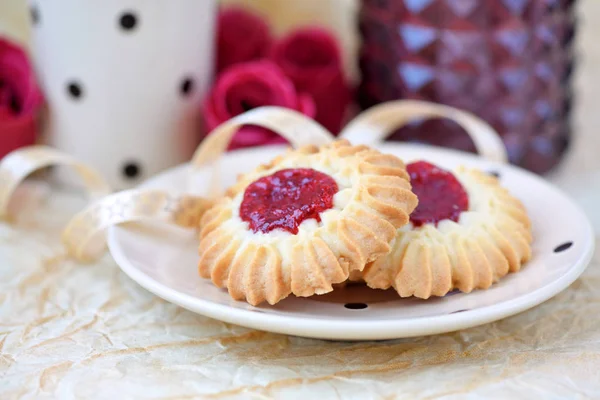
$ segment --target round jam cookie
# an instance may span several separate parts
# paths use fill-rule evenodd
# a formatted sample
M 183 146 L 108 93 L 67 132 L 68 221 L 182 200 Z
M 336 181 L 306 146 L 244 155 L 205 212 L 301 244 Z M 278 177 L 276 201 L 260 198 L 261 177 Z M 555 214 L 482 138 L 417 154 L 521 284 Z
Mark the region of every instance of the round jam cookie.
M 352 270 L 362 270 L 366 264 L 388 253 L 398 228 L 408 223 L 410 214 L 417 205 L 416 196 L 412 193 L 408 175 L 404 163 L 395 156 L 383 154 L 366 146 L 353 146 L 343 139 L 321 147 L 309 146 L 290 151 L 269 163 L 241 176 L 220 201 L 204 214 L 200 224 L 199 271 L 202 277 L 211 279 L 217 287 L 226 287 L 234 299 L 245 300 L 254 305 L 265 301 L 274 304 L 291 294 L 298 296 L 308 296 L 330 292 L 333 284 L 345 281 Z
M 390 253 L 371 263 L 355 278 L 366 282 L 369 287 L 381 289 L 392 287 L 403 297 L 415 296 L 426 299 L 432 296 L 443 296 L 455 288 L 467 293 L 475 289 L 486 289 L 509 272 L 519 271 L 523 263 L 530 259 L 532 238 L 529 218 L 521 202 L 512 196 L 501 186 L 496 178 L 477 170 L 461 168 L 451 173 L 424 161 L 407 165 L 413 188 L 419 199 L 419 205 L 411 215 L 411 223 L 399 229 Z

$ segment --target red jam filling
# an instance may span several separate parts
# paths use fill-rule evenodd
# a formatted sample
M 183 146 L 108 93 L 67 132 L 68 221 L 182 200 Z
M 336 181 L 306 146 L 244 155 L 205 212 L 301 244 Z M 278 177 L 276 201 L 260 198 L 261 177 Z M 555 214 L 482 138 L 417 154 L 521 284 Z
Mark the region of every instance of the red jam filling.
M 304 220 L 313 218 L 320 222 L 320 213 L 333 207 L 333 197 L 338 191 L 338 187 L 334 179 L 324 173 L 308 168 L 301 168 L 297 169 L 286 169 L 278 171 L 271 175 L 260 178 L 246 188 L 240 208 L 240 216 L 243 221 L 248 222 L 253 232 L 267 233 L 276 229 L 282 229 L 293 234 L 298 234 L 298 227 Z
M 407 170 L 410 176 L 411 180 L 412 189 L 418 198 L 419 202 L 417 207 L 409 217 L 414 226 L 421 226 L 428 223 L 436 224 L 440 221 L 447 219 L 457 222 L 461 213 L 467 210 L 469 206 L 468 196 L 462 185 L 453 174 L 430 163 L 423 161 L 407 164 Z

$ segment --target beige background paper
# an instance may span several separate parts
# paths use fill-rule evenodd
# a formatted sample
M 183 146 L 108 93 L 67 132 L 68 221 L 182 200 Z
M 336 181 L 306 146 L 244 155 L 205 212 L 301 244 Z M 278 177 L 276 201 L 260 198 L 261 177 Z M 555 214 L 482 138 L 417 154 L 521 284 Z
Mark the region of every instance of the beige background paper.
M 600 260 L 597 255 L 585 274 L 566 291 L 528 312 L 491 324 L 449 334 L 382 342 L 358 343 L 331 342 L 298 338 L 250 330 L 199 316 L 160 300 L 123 275 L 109 255 L 93 265 L 81 266 L 66 259 L 59 241 L 60 230 L 67 220 L 86 203 L 83 195 L 56 191 L 43 184 L 31 184 L 22 192 L 20 217 L 15 225 L 0 223 L 0 399 L 26 398 L 100 399 L 277 399 L 281 398 L 358 399 L 600 399 Z M 600 1 L 581 0 L 580 61 L 577 78 L 578 108 L 576 114 L 577 140 L 565 163 L 550 178 L 567 190 L 584 206 L 600 231 L 600 214 L 598 210 L 600 173 L 597 98 L 599 92 L 600 46 Z M 0 31 L 26 39 L 24 6 L 20 0 L 0 0 Z M 264 7 L 284 28 L 288 23 L 274 3 L 304 8 L 300 3 L 347 3 L 341 0 L 249 0 L 257 7 Z M 337 30 L 350 25 L 351 8 L 335 8 L 326 13 L 318 10 L 306 11 L 305 20 L 316 18 L 332 21 Z

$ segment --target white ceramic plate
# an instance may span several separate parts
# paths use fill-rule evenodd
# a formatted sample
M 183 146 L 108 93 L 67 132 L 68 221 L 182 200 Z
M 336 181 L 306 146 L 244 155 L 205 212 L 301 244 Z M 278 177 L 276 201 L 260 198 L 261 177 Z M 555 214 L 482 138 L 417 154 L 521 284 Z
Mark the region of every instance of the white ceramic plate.
M 308 337 L 343 340 L 376 340 L 435 334 L 471 327 L 504 318 L 538 305 L 566 288 L 584 271 L 592 256 L 594 244 L 593 230 L 584 214 L 569 198 L 539 177 L 514 167 L 494 164 L 467 154 L 417 145 L 386 144 L 381 147 L 383 151 L 395 154 L 407 161 L 418 159 L 432 160 L 439 165 L 448 168 L 463 164 L 499 173 L 503 185 L 525 203 L 533 223 L 533 258 L 521 272 L 507 276 L 489 289 L 468 294 L 452 293 L 444 297 L 425 300 L 399 298 L 394 291 L 373 290 L 359 286 L 351 286 L 326 295 L 307 298 L 290 297 L 274 306 L 264 305 L 253 307 L 244 302 L 233 301 L 224 290 L 218 289 L 197 275 L 197 246 L 195 232 L 158 224 L 140 224 L 110 228 L 108 234 L 110 251 L 123 271 L 143 287 L 166 300 L 198 313 L 227 322 L 263 330 Z M 232 184 L 237 174 L 271 158 L 284 147 L 271 147 L 237 151 L 228 154 L 221 161 L 222 180 L 225 185 Z M 168 171 L 147 181 L 142 187 L 164 188 L 176 192 L 191 191 L 202 193 L 209 171 L 202 171 L 191 177 L 191 169 L 185 165 Z

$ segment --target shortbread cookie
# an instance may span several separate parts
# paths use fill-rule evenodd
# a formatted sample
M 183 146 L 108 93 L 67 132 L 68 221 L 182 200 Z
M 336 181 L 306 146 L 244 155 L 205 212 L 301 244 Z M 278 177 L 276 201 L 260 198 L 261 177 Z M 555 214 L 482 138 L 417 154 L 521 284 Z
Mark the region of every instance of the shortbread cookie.
M 395 156 L 383 154 L 366 146 L 353 146 L 343 139 L 321 147 L 309 146 L 291 151 L 240 177 L 238 181 L 214 207 L 206 212 L 201 222 L 199 272 L 202 277 L 211 279 L 217 287 L 226 287 L 233 298 L 255 305 L 265 301 L 274 304 L 291 294 L 298 296 L 308 296 L 330 292 L 333 284 L 345 281 L 352 270 L 362 270 L 366 264 L 389 253 L 398 228 L 408 223 L 410 214 L 417 205 L 417 200 L 411 189 L 404 163 Z
M 386 289 L 393 286 L 401 297 L 415 296 L 426 299 L 432 296 L 443 296 L 453 289 L 458 289 L 463 292 L 470 292 L 474 289 L 485 289 L 509 272 L 517 272 L 531 256 L 531 236 L 530 221 L 522 204 L 501 187 L 496 178 L 474 169 L 459 168 L 453 174 L 426 162 L 416 162 L 407 166 L 414 192 L 419 199 L 419 205 L 411 215 L 411 222 L 398 230 L 398 234 L 392 245 L 393 249 L 389 254 L 371 263 L 360 273 L 353 273 L 350 279 L 363 279 L 371 288 Z

